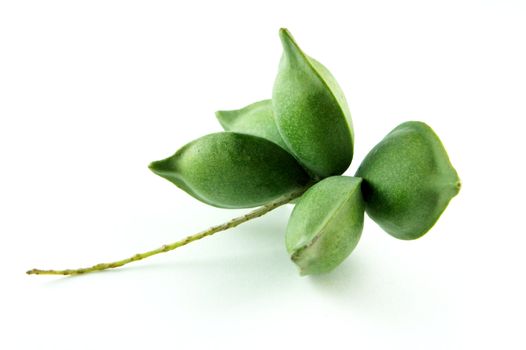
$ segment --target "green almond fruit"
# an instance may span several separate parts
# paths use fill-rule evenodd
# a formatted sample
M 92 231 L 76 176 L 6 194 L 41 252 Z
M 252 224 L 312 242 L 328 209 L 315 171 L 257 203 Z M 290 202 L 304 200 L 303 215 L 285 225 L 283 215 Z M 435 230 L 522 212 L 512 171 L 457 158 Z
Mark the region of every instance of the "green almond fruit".
M 216 111 L 216 117 L 225 131 L 230 131 L 258 136 L 273 142 L 285 149 L 287 149 L 285 144 L 277 128 L 274 118 L 274 114 L 271 100 L 265 100 L 256 102 L 238 110 L 224 111 Z
M 460 181 L 456 171 L 451 164 L 445 149 L 435 132 L 427 124 L 420 122 L 410 121 L 400 125 L 393 130 L 378 144 L 370 151 L 358 169 L 356 176 L 364 178 L 363 191 L 367 214 L 387 232 L 397 238 L 407 240 L 415 239 L 420 237 L 430 230 L 447 206 L 449 202 L 460 190 Z
M 307 190 L 299 200 L 292 213 L 286 231 L 286 247 L 294 263 L 299 267 L 301 275 L 318 274 L 326 273 L 334 269 L 346 259 L 355 248 L 360 238 L 363 227 L 364 211 L 364 204 L 360 187 L 362 179 L 353 177 L 335 176 L 324 179 Z
M 191 142 L 181 148 L 171 157 L 151 163 L 149 167 L 156 174 L 167 179 L 197 199 L 213 206 L 225 208 L 244 208 L 260 206 L 279 197 L 302 187 L 309 181 L 308 176 L 293 156 L 274 143 L 259 137 L 231 132 L 223 132 L 207 135 Z
M 284 51 L 279 66 L 279 71 L 274 84 L 272 100 L 276 123 L 279 131 L 287 147 L 304 166 L 317 177 L 322 178 L 343 173 L 350 165 L 353 155 L 353 129 L 350 113 L 343 92 L 330 72 L 320 63 L 306 55 L 299 47 L 287 29 L 281 29 L 279 33 Z

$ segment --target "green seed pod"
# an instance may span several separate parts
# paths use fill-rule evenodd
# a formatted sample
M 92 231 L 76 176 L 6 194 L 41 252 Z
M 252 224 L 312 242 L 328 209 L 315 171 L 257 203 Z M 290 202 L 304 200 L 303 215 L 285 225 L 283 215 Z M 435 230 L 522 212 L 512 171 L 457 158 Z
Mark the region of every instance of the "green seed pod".
M 320 178 L 341 174 L 347 169 L 351 162 L 353 155 L 353 131 L 350 113 L 344 95 L 336 81 L 329 71 L 320 63 L 306 55 L 300 48 L 286 29 L 280 29 L 280 36 L 284 52 L 280 62 L 279 70 L 273 89 L 273 105 L 277 127 L 288 148 L 302 164 L 314 174 Z
M 197 199 L 213 206 L 225 208 L 244 208 L 262 205 L 303 186 L 309 181 L 307 174 L 290 154 L 275 144 L 262 138 L 250 135 L 227 132 L 221 132 L 204 136 L 185 145 L 169 158 L 151 163 L 150 168 L 153 172 L 165 178 Z
M 279 132 L 275 123 L 271 99 L 256 102 L 238 110 L 226 111 L 216 111 L 216 117 L 225 131 L 229 131 L 257 136 L 264 138 L 277 144 L 283 148 L 287 149 L 285 144 Z
M 451 164 L 444 147 L 438 137 L 429 126 L 421 122 L 410 121 L 402 124 L 397 127 L 369 152 L 355 175 L 364 178 L 364 183 L 362 187 L 368 215 L 387 232 L 397 238 L 407 240 L 419 238 L 431 229 L 447 206 L 450 200 L 460 191 L 460 181 L 456 171 Z
M 360 238 L 363 227 L 364 211 L 364 204 L 360 187 L 362 179 L 353 177 L 335 176 L 324 179 L 310 188 L 300 199 L 294 209 L 289 220 L 286 233 L 286 248 L 292 259 L 298 266 L 302 275 L 327 273 L 332 270 L 347 258 L 356 246 Z

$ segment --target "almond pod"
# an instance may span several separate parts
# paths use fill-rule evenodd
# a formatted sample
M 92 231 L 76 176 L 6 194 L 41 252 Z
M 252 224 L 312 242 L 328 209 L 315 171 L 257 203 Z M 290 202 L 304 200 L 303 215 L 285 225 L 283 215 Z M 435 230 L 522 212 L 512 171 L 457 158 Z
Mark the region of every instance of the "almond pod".
M 216 111 L 216 117 L 225 131 L 229 131 L 257 136 L 258 136 L 273 142 L 285 149 L 287 148 L 279 132 L 275 123 L 271 99 L 262 101 L 256 102 L 238 110 L 224 111 Z
M 336 267 L 347 258 L 356 246 L 360 238 L 363 227 L 364 211 L 364 205 L 360 188 L 362 179 L 353 177 L 335 176 L 324 179 L 307 190 L 299 200 L 294 209 L 289 220 L 286 233 L 286 248 L 292 259 L 298 266 L 302 275 L 327 273 Z
M 272 100 L 276 123 L 281 136 L 288 148 L 305 167 L 316 176 L 322 178 L 343 173 L 350 165 L 353 155 L 353 131 L 350 113 L 344 95 L 336 81 L 329 71 L 320 63 L 306 55 L 299 47 L 289 32 L 285 29 L 280 29 L 280 37 L 284 51 L 279 66 L 279 71 L 274 84 Z
M 262 138 L 250 135 L 226 132 L 207 135 L 191 142 L 184 146 L 169 158 L 151 163 L 150 168 L 156 174 L 167 179 L 197 199 L 213 206 L 225 208 L 245 208 L 259 206 L 297 189 L 305 185 L 309 180 L 308 176 L 295 159 L 287 152 L 276 144 Z
M 427 232 L 433 226 L 447 206 L 450 200 L 460 191 L 460 181 L 456 171 L 451 164 L 445 149 L 438 137 L 430 127 L 424 123 L 412 121 L 401 124 L 393 130 L 378 144 L 372 149 L 363 161 L 355 175 L 364 178 L 363 191 L 367 214 L 387 232 L 397 238 L 407 240 L 419 238 Z

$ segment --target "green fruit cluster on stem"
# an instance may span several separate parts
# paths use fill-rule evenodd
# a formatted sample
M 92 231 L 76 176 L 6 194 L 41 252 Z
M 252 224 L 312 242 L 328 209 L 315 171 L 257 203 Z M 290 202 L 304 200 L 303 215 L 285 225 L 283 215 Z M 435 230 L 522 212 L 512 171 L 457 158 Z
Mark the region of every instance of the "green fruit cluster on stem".
M 302 275 L 318 274 L 330 272 L 342 263 L 356 247 L 362 233 L 365 212 L 391 236 L 405 240 L 419 238 L 431 229 L 460 188 L 460 181 L 439 138 L 430 127 L 421 122 L 407 122 L 398 126 L 370 151 L 361 164 L 355 177 L 341 176 L 348 168 L 353 158 L 354 134 L 350 113 L 344 94 L 333 76 L 326 67 L 303 52 L 288 30 L 279 30 L 283 51 L 272 93 L 272 99 L 256 102 L 238 110 L 216 112 L 216 117 L 225 131 L 204 136 L 185 145 L 170 157 L 150 163 L 151 170 L 202 202 L 219 208 L 238 208 L 261 207 L 247 214 L 170 244 L 120 260 L 79 269 L 51 270 L 31 269 L 28 274 L 74 275 L 114 268 L 174 249 L 261 216 L 284 204 L 295 203 L 285 234 L 286 249 Z

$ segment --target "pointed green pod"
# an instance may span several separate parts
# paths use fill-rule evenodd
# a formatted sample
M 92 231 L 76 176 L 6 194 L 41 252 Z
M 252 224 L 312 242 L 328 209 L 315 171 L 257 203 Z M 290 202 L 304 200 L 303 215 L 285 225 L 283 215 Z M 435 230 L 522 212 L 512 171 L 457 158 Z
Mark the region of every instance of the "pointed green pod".
M 224 111 L 216 111 L 216 117 L 225 131 L 229 131 L 258 136 L 273 142 L 285 149 L 287 149 L 285 144 L 277 128 L 274 118 L 274 114 L 271 100 L 265 100 L 256 102 L 238 110 Z
M 367 214 L 387 232 L 396 238 L 408 240 L 418 238 L 425 234 L 433 226 L 447 206 L 450 200 L 460 191 L 460 181 L 456 171 L 451 164 L 444 147 L 438 137 L 429 126 L 421 122 L 410 121 L 400 125 L 393 130 L 378 144 L 370 151 L 358 169 L 356 176 L 364 178 L 363 191 Z
M 279 33 L 284 51 L 279 66 L 279 71 L 274 84 L 272 100 L 277 127 L 288 148 L 302 164 L 314 174 L 322 178 L 343 173 L 350 165 L 353 155 L 353 131 L 350 113 L 344 95 L 336 81 L 329 71 L 320 63 L 306 55 L 299 47 L 289 32 L 285 29 L 281 29 Z
M 185 145 L 169 158 L 151 163 L 150 168 L 156 174 L 167 179 L 197 199 L 213 206 L 225 208 L 243 208 L 259 206 L 297 189 L 305 185 L 309 180 L 308 176 L 296 160 L 287 152 L 272 142 L 255 136 L 230 132 L 223 132 L 204 136 Z
M 299 200 L 292 213 L 286 230 L 286 248 L 292 259 L 298 266 L 302 275 L 327 273 L 332 270 L 347 258 L 356 246 L 360 238 L 363 227 L 364 211 L 364 204 L 360 188 L 362 180 L 360 178 L 341 176 L 335 176 L 324 179 L 307 190 Z

